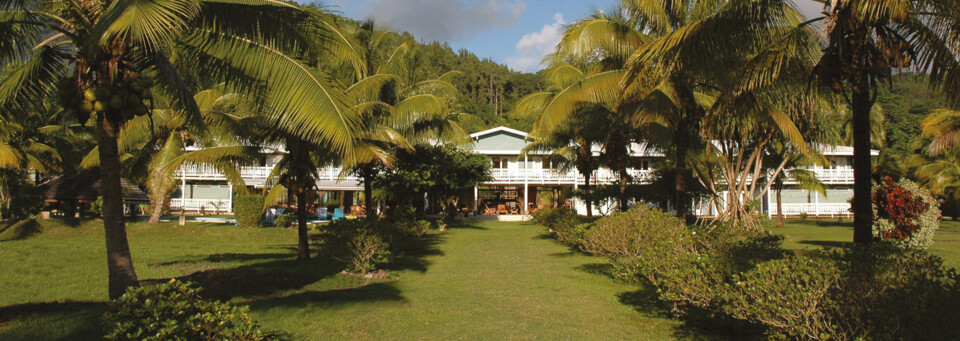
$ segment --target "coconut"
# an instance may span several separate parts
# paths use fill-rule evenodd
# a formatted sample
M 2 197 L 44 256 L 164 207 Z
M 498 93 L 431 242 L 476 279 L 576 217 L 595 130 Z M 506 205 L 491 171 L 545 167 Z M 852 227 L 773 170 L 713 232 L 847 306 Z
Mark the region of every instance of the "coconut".
M 124 101 L 122 97 L 118 95 L 113 95 L 109 100 L 109 104 L 111 108 L 116 109 L 120 109 L 123 107 Z
M 101 112 L 105 111 L 108 106 L 108 103 L 99 100 L 93 103 L 93 110 L 97 112 Z
M 83 96 L 85 100 L 92 102 L 96 100 L 97 98 L 96 92 L 92 89 L 88 89 L 84 91 Z
M 110 98 L 112 94 L 112 91 L 107 87 L 97 87 L 95 91 L 95 99 L 98 100 L 106 100 Z
M 141 103 L 142 102 L 139 96 L 135 94 L 129 94 L 127 97 L 127 102 L 132 105 L 136 105 Z
M 80 107 L 80 111 L 84 113 L 88 113 L 92 112 L 94 108 L 94 104 L 93 102 L 88 100 L 85 100 L 81 102 Z

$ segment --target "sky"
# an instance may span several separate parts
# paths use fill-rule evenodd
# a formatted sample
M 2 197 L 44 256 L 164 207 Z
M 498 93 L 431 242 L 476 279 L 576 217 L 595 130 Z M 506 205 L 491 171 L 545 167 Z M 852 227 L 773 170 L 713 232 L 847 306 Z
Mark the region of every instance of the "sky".
M 589 15 L 599 9 L 610 9 L 618 1 L 614 0 L 326 0 L 321 3 L 348 17 L 356 19 L 373 19 L 378 26 L 395 30 L 409 32 L 423 42 L 439 41 L 449 43 L 455 50 L 465 48 L 481 58 L 489 58 L 507 66 L 516 71 L 535 72 L 543 68 L 540 63 L 543 57 L 552 51 L 562 34 L 563 26 Z M 803 13 L 809 17 L 819 12 L 822 6 L 809 0 L 795 0 Z

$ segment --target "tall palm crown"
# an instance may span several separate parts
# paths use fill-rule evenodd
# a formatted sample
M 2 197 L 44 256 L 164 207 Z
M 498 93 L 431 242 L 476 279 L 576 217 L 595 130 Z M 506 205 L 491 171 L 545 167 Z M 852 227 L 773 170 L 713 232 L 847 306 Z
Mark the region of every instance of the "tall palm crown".
M 931 84 L 949 94 L 956 94 L 960 89 L 960 36 L 960 0 L 929 0 L 907 1 L 885 0 L 824 0 L 824 24 L 828 41 L 814 76 L 844 96 L 851 107 L 854 149 L 854 241 L 866 244 L 872 240 L 873 211 L 871 204 L 871 163 L 870 150 L 871 122 L 870 113 L 877 96 L 879 83 L 889 79 L 894 69 L 910 68 L 929 73 Z M 960 104 L 956 96 L 948 96 L 954 99 L 954 105 Z
M 277 126 L 312 140 L 326 141 L 339 151 L 349 150 L 357 120 L 344 104 L 346 97 L 324 73 L 302 62 L 309 52 L 321 49 L 342 52 L 344 48 L 329 31 L 323 12 L 273 0 L 212 0 L 100 1 L 96 0 L 62 1 L 2 0 L 0 8 L 4 13 L 0 20 L 0 59 L 5 67 L 9 61 L 22 60 L 24 65 L 0 82 L 0 108 L 10 108 L 58 94 L 65 109 L 81 124 L 91 120 L 97 130 L 104 201 L 104 221 L 107 243 L 110 297 L 118 297 L 126 287 L 137 283 L 127 244 L 122 214 L 117 139 L 124 123 L 136 115 L 146 114 L 151 103 L 150 87 L 171 98 L 174 108 L 188 112 L 193 123 L 202 125 L 193 95 L 171 62 L 172 57 L 188 60 L 207 76 L 231 81 L 232 86 L 255 95 Z

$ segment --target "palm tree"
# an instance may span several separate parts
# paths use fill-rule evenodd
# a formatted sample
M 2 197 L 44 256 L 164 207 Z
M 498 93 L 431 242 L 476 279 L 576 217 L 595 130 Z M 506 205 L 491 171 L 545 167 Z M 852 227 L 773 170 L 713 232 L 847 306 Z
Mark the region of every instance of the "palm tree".
M 201 91 L 194 96 L 203 124 L 194 126 L 185 112 L 171 109 L 165 98 L 158 98 L 158 109 L 151 110 L 151 115 L 136 117 L 126 122 L 118 139 L 118 149 L 128 177 L 134 173 L 146 184 L 153 205 L 149 223 L 158 223 L 164 207 L 176 182 L 176 169 L 186 162 L 210 165 L 221 171 L 240 194 L 246 193 L 246 187 L 237 167 L 257 154 L 241 144 L 251 135 L 249 129 L 256 126 L 257 117 L 241 109 L 240 95 L 225 92 L 222 84 L 213 88 Z M 80 166 L 86 168 L 99 166 L 98 149 L 94 148 L 86 156 Z M 206 150 L 187 152 L 189 147 L 201 147 Z M 216 147 L 216 152 L 208 149 Z
M 473 115 L 456 113 L 451 109 L 455 100 L 461 96 L 451 81 L 461 73 L 454 71 L 448 72 L 435 79 L 417 80 L 412 77 L 415 42 L 402 40 L 397 33 L 375 29 L 372 21 L 362 23 L 354 35 L 366 68 L 357 72 L 357 80 L 346 90 L 356 103 L 352 109 L 359 114 L 364 124 L 352 156 L 346 163 L 353 166 L 351 170 L 363 179 L 366 214 L 370 218 L 376 215 L 374 203 L 372 183 L 379 167 L 390 166 L 392 158 L 388 151 L 398 149 L 413 150 L 414 145 L 441 142 L 462 144 L 469 141 L 468 134 L 458 121 L 474 119 Z
M 593 217 L 593 198 L 591 177 L 594 171 L 599 168 L 600 160 L 594 153 L 593 147 L 600 145 L 602 141 L 605 123 L 587 115 L 570 114 L 561 125 L 553 126 L 551 130 L 535 129 L 531 132 L 532 141 L 524 148 L 523 153 L 542 152 L 550 152 L 552 161 L 557 162 L 561 169 L 565 170 L 572 166 L 584 177 L 583 192 L 587 216 Z M 548 85 L 545 90 L 524 96 L 516 102 L 510 112 L 511 116 L 523 119 L 532 117 L 538 122 L 541 115 L 551 115 L 542 111 L 560 92 L 582 79 L 584 75 L 582 71 L 572 65 L 564 63 L 548 67 L 543 73 Z
M 191 60 L 206 77 L 225 80 L 244 93 L 254 94 L 275 123 L 308 139 L 327 142 L 340 153 L 349 149 L 356 120 L 343 103 L 345 98 L 324 73 L 305 64 L 300 59 L 307 51 L 328 48 L 341 52 L 324 23 L 326 13 L 278 1 L 161 0 L 148 2 L 127 0 L 46 2 L 3 0 L 0 7 L 5 13 L 0 22 L 3 67 L 11 60 L 22 60 L 24 65 L 0 82 L 0 108 L 18 107 L 60 91 L 72 94 L 62 105 L 73 113 L 77 122 L 84 123 L 92 114 L 97 136 L 104 205 L 103 216 L 108 264 L 110 298 L 120 297 L 126 287 L 138 284 L 127 241 L 121 201 L 120 166 L 117 141 L 125 123 L 135 116 L 148 113 L 150 87 L 169 96 L 174 108 L 185 111 L 193 122 L 201 124 L 193 93 L 179 75 L 168 54 L 171 46 L 176 46 L 176 57 Z
M 649 40 L 641 31 L 634 29 L 635 23 L 622 16 L 623 11 L 615 10 L 610 14 L 598 12 L 567 27 L 555 53 L 544 59 L 551 63 L 551 88 L 547 92 L 530 96 L 531 103 L 542 107 L 533 128 L 535 136 L 547 136 L 569 123 L 570 119 L 575 118 L 576 122 L 591 122 L 590 126 L 604 133 L 601 139 L 592 139 L 597 145 L 583 145 L 584 148 L 600 147 L 600 161 L 617 173 L 619 191 L 617 201 L 619 210 L 627 210 L 627 186 L 631 179 L 627 169 L 631 165 L 630 148 L 637 135 L 635 119 L 629 107 L 621 105 L 622 95 L 619 84 L 624 75 L 626 61 L 629 53 Z
M 854 158 L 854 241 L 858 243 L 870 243 L 873 239 L 872 229 L 873 215 L 871 200 L 871 112 L 878 94 L 878 83 L 890 79 L 893 69 L 911 68 L 929 73 L 931 84 L 941 89 L 956 100 L 960 91 L 960 53 L 956 48 L 960 43 L 960 25 L 959 2 L 952 0 L 886 1 L 882 0 L 817 0 L 824 4 L 825 17 L 817 19 L 823 21 L 827 43 L 814 75 L 820 81 L 844 96 L 852 110 Z
M 943 154 L 953 148 L 960 146 L 960 111 L 945 109 L 936 109 L 921 122 L 922 132 L 922 136 L 934 138 L 928 148 L 929 152 L 933 155 L 938 155 Z
M 688 184 L 688 156 L 697 145 L 705 146 L 700 135 L 703 120 L 718 90 L 729 84 L 727 77 L 737 71 L 754 74 L 739 76 L 743 84 L 735 84 L 740 91 L 761 87 L 778 76 L 781 71 L 793 71 L 775 54 L 769 54 L 766 60 L 760 59 L 762 67 L 736 71 L 744 58 L 752 55 L 775 43 L 776 33 L 795 29 L 801 17 L 789 1 L 775 0 L 735 1 L 713 1 L 687 0 L 682 1 L 622 1 L 624 10 L 636 25 L 634 29 L 647 34 L 652 39 L 633 51 L 628 63 L 629 71 L 624 79 L 625 101 L 636 108 L 638 122 L 654 122 L 669 128 L 673 135 L 671 142 L 676 170 L 675 201 L 677 216 L 686 219 L 689 213 L 690 198 L 686 195 Z
M 917 178 L 923 186 L 929 189 L 932 194 L 941 197 L 945 197 L 951 199 L 955 204 L 960 203 L 960 153 L 956 150 L 951 151 L 940 155 L 934 159 L 930 159 L 921 155 L 916 155 L 912 156 L 909 162 L 915 165 L 920 165 L 915 169 L 915 174 Z M 955 214 L 954 220 L 959 219 Z

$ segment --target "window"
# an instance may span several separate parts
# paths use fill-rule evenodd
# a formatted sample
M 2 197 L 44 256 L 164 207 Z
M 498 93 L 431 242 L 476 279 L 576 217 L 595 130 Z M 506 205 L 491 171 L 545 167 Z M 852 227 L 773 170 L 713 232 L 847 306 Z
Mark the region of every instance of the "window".
M 640 169 L 645 171 L 650 169 L 649 160 L 642 160 L 640 165 Z

